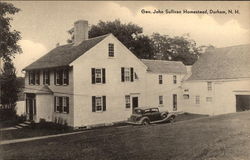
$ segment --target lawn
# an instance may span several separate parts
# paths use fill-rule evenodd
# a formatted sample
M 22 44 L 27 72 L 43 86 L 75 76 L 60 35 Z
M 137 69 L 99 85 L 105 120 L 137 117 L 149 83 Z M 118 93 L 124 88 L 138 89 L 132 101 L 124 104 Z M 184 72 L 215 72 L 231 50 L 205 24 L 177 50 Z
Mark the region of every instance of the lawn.
M 1 155 L 3 159 L 85 159 L 89 160 L 96 159 L 107 160 L 146 159 L 155 160 L 159 159 L 168 160 L 215 160 L 213 159 L 222 160 L 247 160 L 250 156 L 250 112 L 241 112 L 243 113 L 238 113 L 205 118 L 188 121 L 184 121 L 176 123 L 169 123 L 157 125 L 143 126 L 132 126 L 114 127 L 91 130 L 84 133 L 40 140 L 6 145 L 0 145 Z

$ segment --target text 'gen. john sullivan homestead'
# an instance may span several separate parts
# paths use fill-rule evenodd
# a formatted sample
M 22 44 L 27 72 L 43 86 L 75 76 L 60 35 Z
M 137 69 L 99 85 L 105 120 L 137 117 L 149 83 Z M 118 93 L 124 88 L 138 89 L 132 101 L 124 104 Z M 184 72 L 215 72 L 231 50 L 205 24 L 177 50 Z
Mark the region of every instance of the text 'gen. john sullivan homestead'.
M 33 120 L 38 123 L 41 119 L 62 124 L 66 124 L 73 127 L 79 127 L 98 124 L 107 124 L 126 120 L 132 113 L 133 108 L 144 106 L 150 106 L 159 107 L 160 110 L 177 111 L 214 115 L 246 110 L 250 109 L 250 45 L 242 45 L 210 50 L 200 56 L 197 62 L 192 66 L 186 66 L 181 62 L 174 61 L 152 60 L 139 59 L 132 53 L 114 36 L 110 34 L 88 39 L 88 21 L 80 20 L 74 23 L 74 43 L 58 46 L 42 57 L 25 68 L 25 88 L 26 112 L 29 120 Z

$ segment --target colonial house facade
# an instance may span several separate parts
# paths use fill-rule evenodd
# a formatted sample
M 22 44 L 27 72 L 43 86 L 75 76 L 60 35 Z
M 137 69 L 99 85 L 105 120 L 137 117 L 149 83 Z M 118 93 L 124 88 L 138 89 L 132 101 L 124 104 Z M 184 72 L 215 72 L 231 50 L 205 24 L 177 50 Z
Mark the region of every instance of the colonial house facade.
M 25 78 L 25 87 L 26 111 L 28 119 L 37 122 L 43 119 L 57 123 L 64 124 L 74 127 L 80 127 L 99 124 L 107 124 L 126 120 L 133 112 L 133 108 L 147 106 L 157 107 L 162 111 L 180 111 L 211 115 L 228 113 L 250 109 L 250 65 L 249 61 L 250 57 L 250 45 L 243 45 L 239 46 L 215 49 L 201 55 L 198 61 L 192 66 L 185 66 L 182 62 L 170 61 L 139 59 L 117 39 L 111 34 L 88 39 L 88 22 L 81 20 L 74 23 L 74 43 L 58 46 L 42 57 L 25 68 L 26 73 Z
M 88 22 L 83 20 L 75 22 L 74 28 L 74 43 L 61 46 L 58 46 L 42 57 L 25 68 L 26 73 L 25 79 L 26 112 L 29 119 L 38 122 L 42 119 L 62 124 L 66 124 L 73 127 L 78 127 L 99 124 L 103 124 L 126 120 L 132 114 L 133 108 L 144 106 L 154 106 L 158 107 L 162 110 L 178 111 L 178 99 L 181 95 L 181 80 L 185 75 L 186 69 L 182 62 L 168 62 L 145 60 L 140 60 L 132 53 L 118 40 L 111 34 L 88 39 Z
M 183 97 L 182 106 L 183 106 L 182 110 L 188 112 L 213 115 L 229 113 L 242 111 L 250 109 L 250 62 L 249 64 L 250 56 L 250 44 L 246 45 L 242 45 L 230 47 L 220 48 L 214 49 L 204 53 L 192 67 L 192 74 L 184 81 L 182 85 Z

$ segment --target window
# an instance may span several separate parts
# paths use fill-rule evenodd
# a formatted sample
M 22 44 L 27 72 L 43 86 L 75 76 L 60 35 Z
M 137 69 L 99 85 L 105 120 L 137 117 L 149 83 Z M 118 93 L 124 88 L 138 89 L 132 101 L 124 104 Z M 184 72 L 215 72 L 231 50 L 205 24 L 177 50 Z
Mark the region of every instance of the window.
M 69 97 L 63 97 L 59 96 L 61 97 L 56 96 L 55 98 L 56 102 L 56 110 L 55 110 L 56 112 L 65 113 L 69 113 Z
M 162 105 L 163 103 L 163 96 L 159 96 L 159 105 Z
M 41 84 L 40 83 L 40 72 L 38 71 L 30 71 L 29 74 L 29 84 L 34 85 L 36 84 L 37 85 Z
M 96 69 L 95 72 L 95 79 L 96 83 L 101 83 L 102 81 L 102 72 L 101 71 L 103 70 L 99 69 Z
M 38 85 L 40 84 L 40 72 L 38 71 L 36 72 L 35 73 L 35 84 Z
M 173 83 L 176 84 L 177 82 L 177 76 L 175 75 L 173 75 Z
M 124 69 L 125 77 L 125 81 L 130 81 L 130 68 L 126 68 Z
M 44 71 L 43 72 L 43 84 L 50 85 L 50 74 L 48 70 Z
M 183 94 L 183 98 L 185 99 L 189 99 L 189 94 Z
M 99 112 L 106 111 L 106 96 L 92 96 L 92 112 Z
M 93 68 L 91 69 L 92 75 L 92 84 L 99 83 L 105 83 L 106 79 L 105 81 L 105 68 Z
M 206 102 L 212 102 L 212 97 L 206 97 Z
M 159 84 L 162 84 L 163 82 L 162 75 L 159 75 Z
M 69 77 L 68 73 L 69 75 L 68 69 L 58 69 L 57 71 L 56 69 L 54 76 L 55 74 L 54 78 L 55 82 L 54 80 L 55 85 L 68 85 L 69 81 Z
M 35 83 L 35 75 L 34 71 L 29 71 L 29 84 L 34 85 Z
M 55 112 L 64 113 L 69 113 L 69 97 L 62 96 L 64 97 L 59 96 L 55 96 Z
M 134 78 L 134 70 L 131 66 L 131 68 L 127 68 L 123 67 L 121 69 L 121 80 L 122 82 L 126 82 L 130 81 L 133 82 Z
M 196 96 L 195 98 L 195 102 L 196 104 L 200 104 L 200 96 Z
M 110 43 L 108 48 L 109 56 L 110 57 L 114 57 L 114 44 Z
M 212 89 L 212 82 L 207 82 L 207 87 L 208 91 L 211 91 Z
M 130 95 L 125 95 L 125 106 L 126 108 L 130 108 L 131 107 L 130 100 Z

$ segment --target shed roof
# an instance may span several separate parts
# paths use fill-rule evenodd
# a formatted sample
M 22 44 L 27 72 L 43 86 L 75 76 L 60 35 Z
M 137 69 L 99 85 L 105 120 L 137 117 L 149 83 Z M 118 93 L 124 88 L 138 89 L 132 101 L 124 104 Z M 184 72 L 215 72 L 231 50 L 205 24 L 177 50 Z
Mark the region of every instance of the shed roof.
M 148 67 L 148 71 L 150 72 L 157 73 L 168 73 L 185 74 L 187 71 L 185 66 L 182 62 L 178 61 L 171 61 L 159 60 L 155 60 L 141 59 L 144 64 Z
M 108 36 L 111 34 L 106 34 L 108 35 L 105 35 L 89 39 L 82 42 L 79 45 L 75 46 L 73 45 L 75 44 L 68 44 L 60 46 L 57 47 L 53 49 L 45 55 L 40 58 L 34 62 L 23 69 L 24 70 L 33 70 L 38 69 L 51 68 L 63 66 L 67 66 L 68 65 L 76 59 L 82 55 L 90 49 L 96 45 Z
M 187 79 L 190 80 L 209 80 L 228 79 L 249 78 L 250 78 L 250 44 L 245 44 L 247 45 L 241 45 L 222 48 L 218 48 L 211 50 L 210 50 L 202 55 L 200 57 L 194 65 L 193 64 L 192 71 L 192 75 Z

